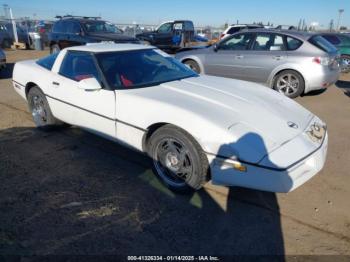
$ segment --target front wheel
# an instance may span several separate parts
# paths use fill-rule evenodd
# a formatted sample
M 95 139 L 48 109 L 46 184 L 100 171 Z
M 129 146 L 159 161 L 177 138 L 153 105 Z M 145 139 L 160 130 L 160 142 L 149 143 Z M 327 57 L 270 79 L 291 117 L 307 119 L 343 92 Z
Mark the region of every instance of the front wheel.
M 346 73 L 350 72 L 350 55 L 341 55 L 342 68 L 341 71 L 342 73 Z
M 44 130 L 47 130 L 51 128 L 62 124 L 62 122 L 61 122 L 54 117 L 52 113 L 46 98 L 42 91 L 37 87 L 32 87 L 29 91 L 27 97 L 29 109 L 32 115 L 35 124 L 37 128 Z
M 188 60 L 183 63 L 188 66 L 188 67 L 194 71 L 199 74 L 201 73 L 200 67 L 199 67 L 198 63 L 192 60 Z
M 281 93 L 290 98 L 295 98 L 299 96 L 304 92 L 305 84 L 303 77 L 297 72 L 293 70 L 286 70 L 276 75 L 273 88 L 277 91 Z
M 55 44 L 51 46 L 50 49 L 50 53 L 52 54 L 59 53 L 60 52 L 60 48 L 59 45 Z
M 207 180 L 209 169 L 208 161 L 203 151 L 197 142 L 186 132 L 179 128 L 169 125 L 167 125 L 154 132 L 150 139 L 148 148 L 149 154 L 152 157 L 154 170 L 163 183 L 172 190 L 181 192 L 200 189 Z

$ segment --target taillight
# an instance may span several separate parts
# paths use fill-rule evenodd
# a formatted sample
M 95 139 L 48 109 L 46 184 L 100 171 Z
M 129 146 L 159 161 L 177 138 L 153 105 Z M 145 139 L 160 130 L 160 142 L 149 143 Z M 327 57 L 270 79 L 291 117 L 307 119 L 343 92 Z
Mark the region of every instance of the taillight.
M 321 58 L 317 57 L 315 57 L 314 59 L 313 57 L 313 62 L 318 63 L 316 64 L 321 64 Z
M 223 32 L 220 36 L 220 39 L 222 39 L 225 35 Z
M 314 62 L 321 65 L 328 66 L 330 63 L 330 59 L 326 57 L 315 57 L 313 58 L 313 62 Z

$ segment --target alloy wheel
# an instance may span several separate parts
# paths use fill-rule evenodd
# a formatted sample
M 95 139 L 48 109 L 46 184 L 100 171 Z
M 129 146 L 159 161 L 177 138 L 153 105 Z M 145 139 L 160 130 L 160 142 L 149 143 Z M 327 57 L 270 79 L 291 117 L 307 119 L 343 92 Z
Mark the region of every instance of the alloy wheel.
M 290 73 L 286 74 L 283 74 L 277 79 L 276 86 L 277 91 L 287 96 L 290 96 L 298 92 L 298 89 L 300 85 L 299 79 L 294 75 Z
M 33 119 L 37 127 L 38 126 L 42 126 L 46 124 L 47 120 L 47 113 L 45 109 L 44 102 L 41 96 L 35 95 L 32 99 L 32 113 Z
M 192 159 L 188 150 L 181 141 L 174 138 L 168 137 L 160 140 L 157 145 L 153 158 L 155 168 L 160 177 L 168 184 L 174 187 L 183 187 L 191 175 L 193 171 Z
M 342 59 L 342 70 L 340 71 L 345 72 L 349 72 L 350 70 L 350 57 L 344 57 L 340 58 Z

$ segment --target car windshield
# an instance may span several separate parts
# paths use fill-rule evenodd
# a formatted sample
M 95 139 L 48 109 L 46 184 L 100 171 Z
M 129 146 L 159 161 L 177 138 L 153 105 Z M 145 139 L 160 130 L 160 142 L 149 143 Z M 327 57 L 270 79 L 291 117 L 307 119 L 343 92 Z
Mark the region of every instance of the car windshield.
M 84 21 L 86 22 L 82 22 L 82 23 L 85 28 L 87 32 L 92 33 L 122 33 L 121 30 L 114 25 L 110 23 L 103 21 Z
M 315 36 L 314 36 L 309 39 L 309 42 L 320 49 L 328 53 L 335 53 L 337 50 L 334 46 L 321 36 L 319 35 Z
M 124 52 L 115 52 L 97 53 L 96 56 L 101 69 L 110 87 L 115 89 L 134 88 L 158 85 L 162 83 L 198 76 L 196 73 L 178 61 L 158 49 L 149 49 L 145 50 L 141 50 Z

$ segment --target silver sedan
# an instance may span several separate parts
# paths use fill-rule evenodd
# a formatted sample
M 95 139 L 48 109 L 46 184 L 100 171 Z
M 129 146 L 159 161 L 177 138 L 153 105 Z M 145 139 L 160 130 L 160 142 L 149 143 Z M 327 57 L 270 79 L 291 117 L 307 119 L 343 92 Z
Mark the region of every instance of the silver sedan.
M 338 80 L 340 72 L 340 68 L 339 64 L 340 58 L 339 54 L 336 48 L 321 37 L 309 33 L 293 31 L 271 30 L 258 29 L 237 33 L 211 46 L 204 48 L 200 48 L 179 52 L 176 56 L 176 58 L 190 67 L 195 71 L 199 73 L 244 80 L 261 83 L 278 91 L 293 99 L 302 94 L 315 90 L 327 88 Z

